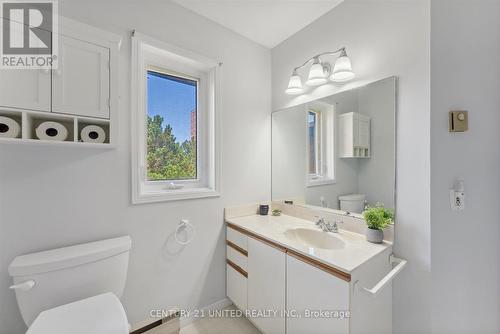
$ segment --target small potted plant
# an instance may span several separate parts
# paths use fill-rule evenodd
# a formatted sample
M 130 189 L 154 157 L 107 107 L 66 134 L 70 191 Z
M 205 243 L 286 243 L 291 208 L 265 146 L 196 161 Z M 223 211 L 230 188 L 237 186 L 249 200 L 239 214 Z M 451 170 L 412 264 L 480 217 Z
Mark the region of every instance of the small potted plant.
M 363 216 L 366 222 L 368 229 L 367 227 L 366 233 L 367 241 L 374 243 L 382 243 L 384 237 L 383 230 L 388 226 L 393 223 L 394 219 L 394 214 L 393 210 L 388 209 L 378 203 L 376 207 L 370 207 L 363 212 Z

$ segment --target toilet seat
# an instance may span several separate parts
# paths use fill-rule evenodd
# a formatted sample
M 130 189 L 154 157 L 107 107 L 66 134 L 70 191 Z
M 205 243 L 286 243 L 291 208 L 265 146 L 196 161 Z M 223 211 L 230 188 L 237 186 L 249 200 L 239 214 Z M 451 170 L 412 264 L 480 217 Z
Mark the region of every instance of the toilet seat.
M 126 315 L 122 305 L 117 297 L 111 293 L 107 293 L 74 302 L 41 312 L 29 328 L 26 334 L 90 334 L 127 334 L 129 329 Z

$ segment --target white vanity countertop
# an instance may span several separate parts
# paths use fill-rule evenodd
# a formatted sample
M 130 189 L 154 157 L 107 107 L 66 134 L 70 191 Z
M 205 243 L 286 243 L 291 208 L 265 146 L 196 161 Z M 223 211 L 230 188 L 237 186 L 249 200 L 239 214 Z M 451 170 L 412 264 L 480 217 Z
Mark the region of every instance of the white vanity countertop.
M 285 232 L 290 229 L 304 228 L 322 232 L 313 222 L 306 220 L 286 215 L 276 216 L 270 216 L 251 215 L 247 216 L 226 219 L 226 222 L 233 224 L 245 230 L 279 245 L 321 262 L 327 265 L 349 274 L 363 263 L 392 246 L 389 242 L 378 244 L 367 242 L 365 236 L 355 233 L 340 229 L 339 233 L 330 233 L 345 243 L 345 248 L 335 249 L 322 249 L 309 247 L 302 242 L 286 237 Z

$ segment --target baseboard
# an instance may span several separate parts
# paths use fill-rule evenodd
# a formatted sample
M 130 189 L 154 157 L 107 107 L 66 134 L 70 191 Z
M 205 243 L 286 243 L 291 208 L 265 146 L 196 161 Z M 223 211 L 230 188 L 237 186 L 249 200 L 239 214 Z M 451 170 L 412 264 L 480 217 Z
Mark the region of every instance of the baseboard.
M 227 298 L 225 298 L 221 300 L 209 305 L 203 307 L 198 310 L 207 313 L 208 311 L 221 310 L 233 304 L 232 303 L 232 302 Z M 192 316 L 187 317 L 183 316 L 180 319 L 180 327 L 182 328 L 188 325 L 194 321 L 199 319 Z

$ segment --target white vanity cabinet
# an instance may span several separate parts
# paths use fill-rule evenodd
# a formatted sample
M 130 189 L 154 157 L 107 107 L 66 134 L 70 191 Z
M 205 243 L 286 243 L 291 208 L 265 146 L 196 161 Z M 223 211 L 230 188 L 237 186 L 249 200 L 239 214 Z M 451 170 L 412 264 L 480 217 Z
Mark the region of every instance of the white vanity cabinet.
M 110 115 L 110 48 L 91 42 L 63 35 L 59 35 L 59 59 L 58 68 L 52 71 L 52 112 L 105 119 L 109 119 Z
M 351 112 L 338 115 L 339 125 L 339 156 L 342 158 L 366 158 L 370 157 L 370 117 L 355 112 Z
M 226 291 L 228 297 L 240 310 L 245 311 L 247 308 L 247 280 L 248 276 L 247 265 L 248 252 L 247 249 L 248 237 L 234 229 L 228 227 L 226 230 L 227 234 L 226 239 Z
M 293 249 L 231 223 L 227 223 L 227 295 L 240 310 L 244 311 L 250 321 L 264 334 L 301 334 L 305 333 L 326 334 L 392 334 L 392 285 L 390 279 L 400 271 L 405 264 L 392 267 L 392 247 L 388 246 L 348 272 L 343 271 L 306 254 L 300 253 Z M 264 313 L 271 311 L 276 313 Z
M 267 244 L 263 241 L 247 235 L 228 225 L 227 230 L 227 257 L 226 262 L 227 296 L 240 310 L 249 312 L 249 320 L 265 334 L 285 334 L 285 321 L 284 312 L 286 308 L 285 301 L 286 254 L 284 250 Z M 267 313 L 273 311 L 277 313 Z
M 287 300 L 287 309 L 290 315 L 287 319 L 287 334 L 296 334 L 311 333 L 313 328 L 315 334 L 329 333 L 330 334 L 345 334 L 349 333 L 350 292 L 350 285 L 347 281 L 340 279 L 293 256 L 287 255 L 287 284 L 286 288 Z M 338 315 L 322 315 L 314 312 L 321 310 L 327 311 L 338 311 Z M 292 312 L 296 312 L 298 316 L 293 316 Z
M 296 311 L 301 317 L 288 316 L 287 321 L 287 334 L 297 334 L 313 332 L 317 334 L 325 333 L 334 334 L 392 334 L 392 284 L 385 287 L 375 295 L 365 292 L 363 288 L 372 288 L 391 271 L 390 256 L 393 249 L 389 247 L 383 252 L 375 256 L 349 274 L 345 275 L 328 266 L 323 265 L 315 260 L 305 258 L 290 251 L 287 256 L 287 308 L 289 312 Z M 321 310 L 329 313 L 320 313 Z
M 271 246 L 253 238 L 248 238 L 248 309 L 254 311 L 271 311 L 274 313 L 264 314 L 260 314 L 252 316 L 251 320 L 261 331 L 267 334 L 285 334 L 285 323 L 284 310 L 286 309 L 285 302 L 286 253 L 282 250 Z

